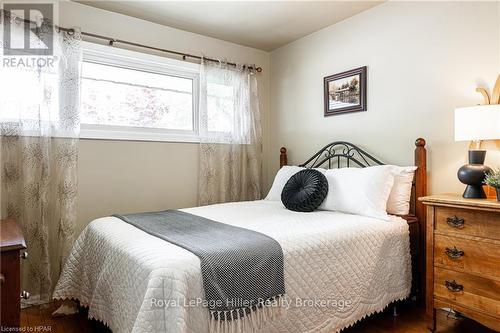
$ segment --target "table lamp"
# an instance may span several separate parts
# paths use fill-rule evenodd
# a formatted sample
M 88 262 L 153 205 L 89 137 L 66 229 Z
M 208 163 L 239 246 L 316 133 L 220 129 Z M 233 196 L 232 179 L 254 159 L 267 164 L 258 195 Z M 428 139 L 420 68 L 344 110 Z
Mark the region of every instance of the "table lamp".
M 475 149 L 469 149 L 468 155 L 469 163 L 461 167 L 458 171 L 458 179 L 467 186 L 463 194 L 463 198 L 486 198 L 483 186 L 485 175 L 492 170 L 483 164 L 486 156 L 486 150 L 480 150 L 481 140 L 493 140 L 500 139 L 500 105 L 495 104 L 491 105 L 480 105 L 476 106 L 459 108 L 455 109 L 455 141 L 474 141 L 475 145 Z

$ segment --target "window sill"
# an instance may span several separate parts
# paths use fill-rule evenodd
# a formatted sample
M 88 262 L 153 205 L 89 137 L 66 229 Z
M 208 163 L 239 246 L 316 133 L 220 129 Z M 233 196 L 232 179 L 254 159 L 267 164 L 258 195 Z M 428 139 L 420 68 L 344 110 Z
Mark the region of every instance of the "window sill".
M 80 134 L 80 139 L 85 140 L 99 140 L 122 141 L 134 141 L 157 142 L 189 143 L 199 143 L 200 141 L 199 137 L 195 135 L 189 134 L 158 133 L 152 132 L 117 131 L 85 129 L 82 128 Z

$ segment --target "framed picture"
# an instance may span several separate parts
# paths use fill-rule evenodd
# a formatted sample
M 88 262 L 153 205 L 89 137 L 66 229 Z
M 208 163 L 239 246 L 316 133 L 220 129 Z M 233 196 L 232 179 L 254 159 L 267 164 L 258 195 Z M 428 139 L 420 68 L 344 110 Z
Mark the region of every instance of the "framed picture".
M 366 76 L 367 70 L 367 66 L 362 67 L 329 76 L 324 78 L 324 116 L 329 116 L 343 113 L 365 111 L 367 110 Z

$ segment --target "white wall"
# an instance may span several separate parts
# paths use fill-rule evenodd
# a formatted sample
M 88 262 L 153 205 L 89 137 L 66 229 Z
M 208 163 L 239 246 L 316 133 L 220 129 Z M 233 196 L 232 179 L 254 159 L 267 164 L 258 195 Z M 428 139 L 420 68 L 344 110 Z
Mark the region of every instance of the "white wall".
M 271 154 L 277 153 L 281 145 L 289 148 L 289 163 L 301 162 L 326 143 L 340 139 L 359 144 L 388 163 L 413 164 L 413 143 L 417 137 L 424 137 L 428 144 L 430 193 L 463 191 L 463 187 L 456 178 L 456 170 L 466 162 L 468 143 L 454 141 L 454 128 L 453 111 L 455 107 L 473 105 L 482 102 L 481 96 L 475 92 L 476 82 L 492 86 L 499 71 L 499 11 L 497 2 L 387 2 L 381 5 L 287 45 L 271 53 Z M 368 111 L 329 117 L 323 117 L 323 77 L 364 65 L 368 66 Z M 500 156 L 497 150 L 488 152 L 487 162 L 492 166 L 500 164 Z M 273 154 L 268 177 L 272 176 L 278 168 L 278 160 Z
M 79 161 L 78 232 L 93 219 L 110 214 L 194 206 L 197 202 L 198 170 L 198 148 L 197 144 L 177 143 L 81 140 Z M 87 32 L 177 51 L 220 58 L 243 63 L 255 63 L 263 68 L 263 72 L 258 74 L 260 103 L 263 122 L 264 153 L 266 157 L 269 144 L 269 53 L 204 36 L 179 30 L 72 2 L 61 2 L 59 8 L 60 24 L 65 27 L 76 26 Z M 267 175 L 267 162 L 263 168 Z

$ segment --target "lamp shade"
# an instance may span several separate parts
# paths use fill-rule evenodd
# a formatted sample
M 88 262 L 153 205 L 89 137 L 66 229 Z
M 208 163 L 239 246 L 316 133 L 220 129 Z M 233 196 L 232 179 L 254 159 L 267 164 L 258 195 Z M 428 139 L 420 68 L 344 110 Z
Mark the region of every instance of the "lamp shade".
M 455 109 L 455 141 L 491 140 L 500 139 L 500 105 L 477 105 L 479 106 L 465 107 Z

